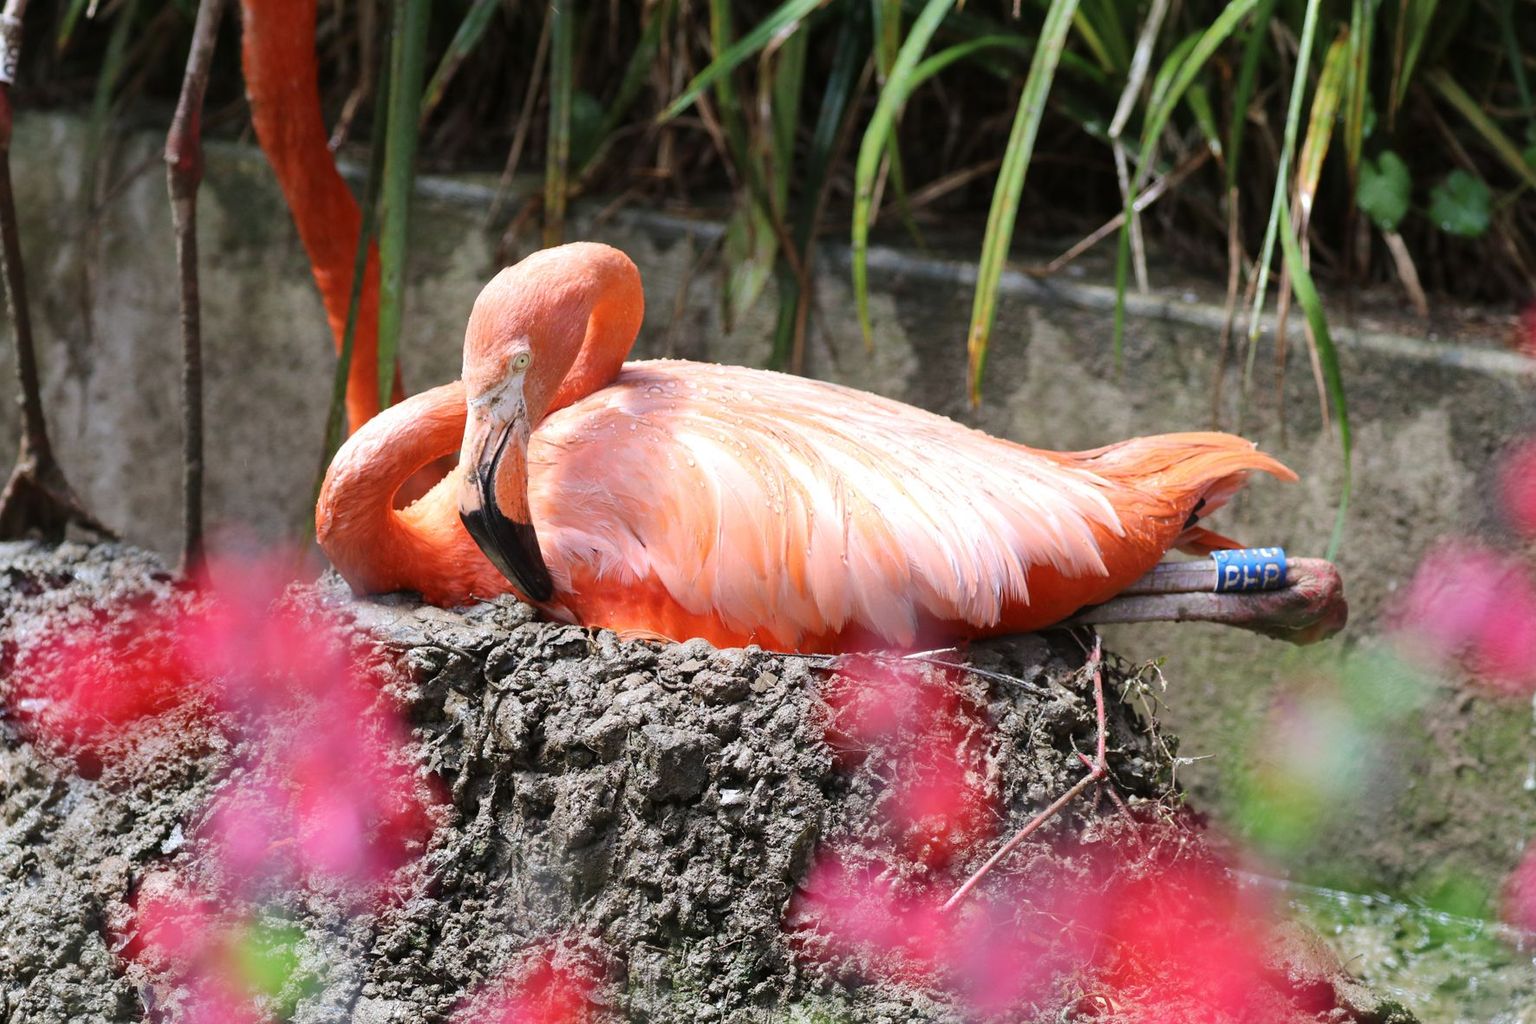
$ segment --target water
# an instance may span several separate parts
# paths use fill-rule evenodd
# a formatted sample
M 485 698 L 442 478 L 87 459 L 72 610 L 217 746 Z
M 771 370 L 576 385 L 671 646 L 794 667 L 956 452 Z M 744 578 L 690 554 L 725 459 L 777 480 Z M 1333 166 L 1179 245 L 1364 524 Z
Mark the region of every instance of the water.
M 1536 1024 L 1536 936 L 1520 933 L 1496 923 L 1442 912 L 1376 895 L 1364 895 L 1250 876 L 1250 883 L 1274 888 L 1295 919 L 1320 934 L 1352 973 L 1374 990 L 1400 1002 L 1426 1024 Z

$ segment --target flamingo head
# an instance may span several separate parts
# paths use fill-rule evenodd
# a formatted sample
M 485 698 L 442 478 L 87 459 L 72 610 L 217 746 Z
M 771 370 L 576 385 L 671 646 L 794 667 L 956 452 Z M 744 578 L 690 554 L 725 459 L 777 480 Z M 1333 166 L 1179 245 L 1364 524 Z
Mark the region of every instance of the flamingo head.
M 468 414 L 460 464 L 467 468 L 459 496 L 460 520 L 495 567 L 535 603 L 549 600 L 554 589 L 530 515 L 527 484 L 527 451 L 532 431 L 553 407 L 571 399 L 561 388 L 576 367 L 578 378 L 599 361 L 593 351 L 613 348 L 606 336 L 628 330 L 614 366 L 621 362 L 638 328 L 639 275 L 629 258 L 614 248 L 595 243 L 574 243 L 539 252 L 500 272 L 477 297 L 466 331 L 463 368 Z

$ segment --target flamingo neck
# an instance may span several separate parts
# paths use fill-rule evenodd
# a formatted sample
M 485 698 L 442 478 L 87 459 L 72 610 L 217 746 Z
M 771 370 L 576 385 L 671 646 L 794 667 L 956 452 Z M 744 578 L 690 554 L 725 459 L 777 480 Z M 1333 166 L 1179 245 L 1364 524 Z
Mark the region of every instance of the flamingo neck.
M 455 382 L 424 392 L 386 410 L 344 444 L 329 467 L 316 508 L 316 538 L 334 566 L 355 590 L 369 594 L 415 589 L 434 604 L 453 604 L 497 592 L 494 572 L 459 525 L 455 497 L 460 475 L 457 469 L 410 507 L 398 511 L 392 506 L 398 490 L 422 467 L 457 450 L 464 430 L 466 407 L 462 383 Z
M 639 275 L 626 256 L 618 260 L 602 259 L 587 262 L 591 281 L 584 297 L 587 306 L 586 331 L 574 362 L 559 384 L 543 415 L 553 413 L 609 385 L 616 379 L 636 340 L 644 316 L 644 294 Z

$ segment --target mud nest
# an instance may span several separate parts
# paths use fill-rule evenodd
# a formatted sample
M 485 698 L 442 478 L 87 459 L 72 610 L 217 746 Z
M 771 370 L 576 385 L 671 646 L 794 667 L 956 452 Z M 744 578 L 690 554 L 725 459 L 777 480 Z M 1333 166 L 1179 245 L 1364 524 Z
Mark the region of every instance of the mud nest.
M 362 904 L 336 887 L 291 882 L 238 898 L 210 864 L 211 806 L 252 779 L 264 750 L 325 736 L 327 708 L 287 713 L 257 730 L 215 701 L 152 700 L 108 733 L 82 725 L 38 735 L 64 691 L 112 685 L 83 670 L 61 676 L 51 635 L 90 633 L 139 650 L 171 645 L 154 631 L 204 599 L 177 587 L 155 558 L 125 547 L 0 545 L 7 601 L 0 615 L 0 1020 L 13 1023 L 188 1020 L 187 974 L 165 958 L 144 957 L 143 896 L 191 881 L 223 898 L 210 914 L 242 913 L 282 955 L 253 998 L 269 1020 L 408 1022 L 473 1019 L 465 999 L 540 967 L 594 979 L 579 1000 L 595 1019 L 650 1021 L 1157 1020 L 1140 997 L 1159 988 L 1161 966 L 1103 952 L 1112 923 L 1063 925 L 1065 906 L 1153 878 L 1186 879 L 1152 914 L 1176 917 L 1211 876 L 1235 891 L 1202 835 L 1169 793 L 1170 743 L 1143 716 L 1148 680 L 1106 657 L 1111 790 L 1090 791 L 1005 862 L 958 914 L 962 932 L 936 919 L 930 894 L 950 892 L 1012 832 L 1082 776 L 1097 735 L 1085 634 L 1029 636 L 921 658 L 843 661 L 624 641 L 610 633 L 542 622 L 512 600 L 450 612 L 399 599 L 356 601 L 336 579 L 287 590 L 281 604 L 317 632 L 329 631 L 369 668 L 370 699 L 404 718 L 404 769 L 434 794 L 423 836 L 379 883 L 385 896 Z M 1313 942 L 1287 931 L 1267 935 L 1240 1000 L 1210 1020 L 1407 1020 L 1346 979 Z M 981 984 L 971 967 L 988 950 L 1011 950 L 1011 987 Z M 1139 956 L 1160 961 L 1158 941 L 1227 943 L 1226 934 L 1169 926 Z M 850 896 L 880 895 L 883 925 L 862 911 L 849 938 Z M 973 945 L 952 957 L 961 932 Z

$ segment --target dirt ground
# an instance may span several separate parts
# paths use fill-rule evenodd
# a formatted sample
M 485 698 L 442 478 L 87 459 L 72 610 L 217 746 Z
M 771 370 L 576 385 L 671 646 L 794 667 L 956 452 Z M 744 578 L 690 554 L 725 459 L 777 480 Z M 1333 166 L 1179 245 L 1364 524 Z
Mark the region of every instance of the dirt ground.
M 300 884 L 225 900 L 218 913 L 239 914 L 283 938 L 284 969 L 257 999 L 266 1019 L 373 1024 L 446 1021 L 483 985 L 543 966 L 593 979 L 582 1000 L 593 1019 L 648 1021 L 1408 1021 L 1408 1016 L 1352 983 L 1314 942 L 1287 925 L 1265 930 L 1235 1002 L 1199 1003 L 1211 981 L 1186 962 L 1225 955 L 1250 923 L 1212 843 L 1168 789 L 1170 736 L 1154 737 L 1140 713 L 1148 682 L 1106 657 L 1112 799 L 1088 793 L 990 875 L 970 904 L 940 922 L 930 894 L 948 893 L 1020 825 L 1085 774 L 1076 752 L 1094 750 L 1096 724 L 1083 635 L 1030 636 L 898 664 L 878 659 L 839 663 L 691 644 L 659 646 L 538 620 L 513 601 L 448 612 L 401 599 L 358 601 L 331 579 L 289 590 L 283 602 L 316 630 L 330 629 L 372 668 L 378 703 L 405 716 L 408 768 L 437 792 L 428 838 L 385 881 L 388 897 L 362 906 L 332 888 Z M 142 613 L 194 604 L 153 557 L 126 547 L 0 545 L 0 1019 L 12 1024 L 191 1020 L 184 972 L 140 954 L 136 901 L 183 878 L 222 891 L 209 862 L 209 807 L 251 775 L 258 744 L 305 743 L 318 719 L 304 712 L 257 731 L 238 714 L 169 700 L 111 732 L 42 740 L 36 731 L 54 697 L 30 682 L 48 673 L 48 635 L 120 630 L 153 647 Z M 1152 937 L 1128 939 L 1117 909 L 1160 877 L 1172 885 L 1149 903 Z M 881 894 L 884 931 L 849 910 L 849 894 Z M 1183 920 L 1216 886 L 1223 922 Z M 1115 892 L 1090 929 L 1066 910 Z M 870 727 L 906 717 L 922 718 L 915 729 Z M 503 1018 L 460 1008 L 457 1021 Z M 979 969 L 999 949 L 1014 960 Z

